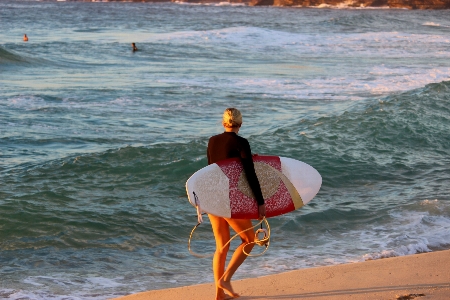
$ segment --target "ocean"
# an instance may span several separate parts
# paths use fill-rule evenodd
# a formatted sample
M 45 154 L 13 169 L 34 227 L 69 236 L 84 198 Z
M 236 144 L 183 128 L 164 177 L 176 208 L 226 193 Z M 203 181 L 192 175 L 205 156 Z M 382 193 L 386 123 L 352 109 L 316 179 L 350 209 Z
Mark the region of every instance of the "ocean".
M 206 152 L 208 137 L 222 132 L 220 115 L 227 106 L 241 109 L 244 121 L 240 134 L 248 139 L 254 153 L 290 157 L 311 164 L 323 177 L 322 188 L 309 205 L 295 212 L 269 219 L 272 232 L 270 249 L 262 256 L 248 259 L 233 277 L 237 279 L 267 275 L 291 270 L 450 249 L 450 20 L 446 10 L 416 10 L 254 7 L 224 3 L 213 5 L 190 5 L 178 3 L 149 3 L 33 2 L 5 0 L 0 3 L 0 299 L 105 299 L 142 291 L 213 282 L 210 258 L 197 258 L 189 254 L 186 242 L 196 221 L 195 209 L 188 203 L 184 183 L 197 170 L 207 165 Z M 195 232 L 192 247 L 195 252 L 206 254 L 214 252 L 214 241 L 208 221 Z M 131 52 L 132 41 L 140 51 Z M 21 41 L 25 33 L 30 41 Z

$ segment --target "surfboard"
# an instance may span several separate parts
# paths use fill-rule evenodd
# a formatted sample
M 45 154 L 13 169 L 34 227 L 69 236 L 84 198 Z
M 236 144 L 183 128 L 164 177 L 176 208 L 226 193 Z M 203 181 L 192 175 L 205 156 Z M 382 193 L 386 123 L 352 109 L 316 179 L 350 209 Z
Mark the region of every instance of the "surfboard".
M 203 168 L 194 173 L 186 182 L 186 189 L 190 203 L 195 207 L 199 206 L 201 211 L 221 217 L 241 219 L 258 219 L 258 207 L 239 158 L 233 158 L 221 161 Z M 275 156 L 267 156 L 257 155 L 253 157 L 255 169 L 266 205 L 266 218 L 272 217 L 287 213 L 300 208 L 312 200 L 318 192 L 322 183 L 322 178 L 318 171 L 311 166 L 303 162 L 290 158 Z

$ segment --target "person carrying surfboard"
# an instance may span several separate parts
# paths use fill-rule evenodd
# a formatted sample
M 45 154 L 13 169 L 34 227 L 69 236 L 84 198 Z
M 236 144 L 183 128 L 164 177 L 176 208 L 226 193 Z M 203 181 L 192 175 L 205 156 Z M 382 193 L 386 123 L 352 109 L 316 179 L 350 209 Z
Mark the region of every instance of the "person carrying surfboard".
M 216 250 L 213 257 L 213 268 L 216 290 L 216 300 L 220 300 L 229 299 L 226 293 L 230 294 L 234 298 L 239 297 L 239 294 L 235 293 L 231 284 L 231 279 L 238 268 L 244 261 L 247 256 L 244 251 L 249 254 L 254 245 L 255 234 L 253 229 L 245 230 L 253 227 L 251 219 L 236 219 L 220 217 L 208 214 L 212 227 L 216 243 Z M 209 139 L 207 151 L 208 165 L 230 158 L 240 158 L 250 186 L 255 196 L 258 206 L 259 219 L 265 217 L 266 211 L 263 197 L 257 176 L 256 175 L 249 142 L 244 138 L 237 135 L 242 125 L 242 114 L 237 108 L 227 108 L 223 114 L 222 124 L 224 128 L 224 132 Z M 240 235 L 242 243 L 234 252 L 225 270 L 226 257 L 229 249 L 229 243 L 226 245 L 230 238 L 230 227 Z

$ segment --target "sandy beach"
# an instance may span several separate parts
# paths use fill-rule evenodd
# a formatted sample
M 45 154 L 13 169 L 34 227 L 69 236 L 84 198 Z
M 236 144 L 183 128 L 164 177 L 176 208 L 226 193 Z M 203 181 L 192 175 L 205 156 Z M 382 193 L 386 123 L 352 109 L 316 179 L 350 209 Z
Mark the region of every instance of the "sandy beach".
M 274 275 L 234 281 L 234 289 L 242 296 L 238 299 L 247 300 L 278 299 L 313 299 L 317 300 L 336 299 L 421 299 L 450 300 L 450 250 L 390 258 L 347 264 L 298 270 Z M 195 299 L 214 299 L 214 287 L 212 283 L 144 292 L 117 298 L 121 300 L 180 299 L 186 300 Z

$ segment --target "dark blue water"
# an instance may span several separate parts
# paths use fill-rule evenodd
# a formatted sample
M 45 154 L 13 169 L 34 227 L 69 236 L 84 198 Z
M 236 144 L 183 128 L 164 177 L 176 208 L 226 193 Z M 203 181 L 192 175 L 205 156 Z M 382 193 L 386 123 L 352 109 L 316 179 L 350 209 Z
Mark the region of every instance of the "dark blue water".
M 450 22 L 447 11 L 304 9 L 292 8 L 131 3 L 43 2 L 1 1 L 0 6 L 0 213 L 0 299 L 103 299 L 138 291 L 213 281 L 210 260 L 194 258 L 187 250 L 187 238 L 196 221 L 195 210 L 187 201 L 184 185 L 189 176 L 206 165 L 205 151 L 208 137 L 221 132 L 220 118 L 224 107 L 237 106 L 245 115 L 241 135 L 249 139 L 254 152 L 295 158 L 314 166 L 323 176 L 323 186 L 314 200 L 301 210 L 269 220 L 272 228 L 271 249 L 262 257 L 249 259 L 236 274 L 236 278 L 265 275 L 295 269 L 431 251 L 450 248 L 450 170 Z M 196 252 L 210 253 L 215 248 L 209 226 L 204 224 L 197 232 L 192 246 Z M 136 42 L 139 52 L 131 52 L 131 42 Z M 26 32 L 29 42 L 21 41 Z

